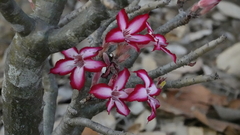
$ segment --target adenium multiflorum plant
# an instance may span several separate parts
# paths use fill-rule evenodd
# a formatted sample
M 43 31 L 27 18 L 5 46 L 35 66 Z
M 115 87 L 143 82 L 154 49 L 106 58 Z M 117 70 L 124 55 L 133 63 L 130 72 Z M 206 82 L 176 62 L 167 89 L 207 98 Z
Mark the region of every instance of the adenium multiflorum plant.
M 84 47 L 78 51 L 76 47 L 61 52 L 66 58 L 60 60 L 56 63 L 55 67 L 50 70 L 51 73 L 63 75 L 70 74 L 70 83 L 73 89 L 81 90 L 84 86 L 85 80 L 85 72 L 93 72 L 92 83 L 89 93 L 100 99 L 107 99 L 107 111 L 110 112 L 113 107 L 116 107 L 118 113 L 127 116 L 130 112 L 126 102 L 138 101 L 139 102 L 147 102 L 152 111 L 151 115 L 147 118 L 149 122 L 156 117 L 156 109 L 160 107 L 160 102 L 154 97 L 160 94 L 161 90 L 161 86 L 159 86 L 159 81 L 156 86 L 154 82 L 149 76 L 147 72 L 143 69 L 131 72 L 126 67 L 122 67 L 121 63 L 128 59 L 131 55 L 130 50 L 136 50 L 135 53 L 140 52 L 141 49 L 148 47 L 153 47 L 152 51 L 161 50 L 171 56 L 174 62 L 176 62 L 176 55 L 172 53 L 166 48 L 168 44 L 164 36 L 159 34 L 155 34 L 148 22 L 149 15 L 147 14 L 137 16 L 130 21 L 124 9 L 121 9 L 116 18 L 118 27 L 108 32 L 101 47 Z M 127 88 L 126 84 L 131 74 L 135 74 L 143 80 L 144 84 L 138 84 L 133 88 Z M 99 83 L 102 77 L 110 81 L 107 83 Z M 115 46 L 115 50 L 114 53 L 109 53 L 108 49 L 112 47 Z M 142 30 L 147 30 L 146 34 L 139 33 L 144 31 Z

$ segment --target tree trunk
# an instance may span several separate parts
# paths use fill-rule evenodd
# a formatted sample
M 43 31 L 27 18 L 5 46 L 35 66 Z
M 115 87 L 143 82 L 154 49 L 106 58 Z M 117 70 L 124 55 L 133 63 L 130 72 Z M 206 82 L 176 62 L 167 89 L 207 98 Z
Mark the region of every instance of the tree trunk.
M 42 112 L 43 112 L 42 108 L 42 104 L 43 91 L 41 83 L 41 80 L 44 63 L 45 56 L 43 55 L 39 56 L 32 50 L 32 46 L 35 46 L 34 43 L 28 42 L 33 36 L 26 37 L 22 37 L 16 34 L 13 40 L 7 53 L 7 55 L 3 85 L 2 91 L 3 99 L 3 118 L 5 131 L 5 135 L 39 135 L 41 131 Z

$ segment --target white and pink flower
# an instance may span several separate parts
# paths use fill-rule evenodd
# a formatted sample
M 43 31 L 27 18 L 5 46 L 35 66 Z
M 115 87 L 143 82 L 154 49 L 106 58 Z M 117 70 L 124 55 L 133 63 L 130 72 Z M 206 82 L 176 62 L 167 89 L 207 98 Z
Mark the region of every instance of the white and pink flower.
M 50 72 L 51 73 L 57 74 L 64 75 L 71 73 L 70 78 L 70 83 L 72 87 L 72 88 L 80 90 L 84 85 L 85 81 L 85 71 L 94 72 L 100 72 L 102 68 L 106 66 L 105 62 L 93 60 L 92 58 L 98 55 L 98 52 L 103 48 L 99 47 L 88 47 L 82 48 L 79 52 L 76 47 L 75 47 L 64 51 L 62 51 L 62 53 L 65 57 L 65 59 L 62 59 L 57 62 L 54 68 L 51 69 Z
M 118 27 L 111 30 L 106 36 L 105 41 L 108 42 L 127 42 L 132 46 L 138 51 L 139 51 L 137 44 L 146 44 L 153 40 L 151 36 L 147 34 L 147 35 L 136 34 L 147 28 L 146 27 L 146 22 L 149 17 L 149 15 L 148 14 L 140 15 L 134 18 L 130 21 L 129 20 L 129 19 L 126 12 L 125 13 L 125 9 L 122 9 L 118 14 L 116 18 L 117 20 Z
M 129 90 L 124 88 L 128 79 L 130 75 L 128 69 L 124 68 L 125 69 L 119 72 L 117 77 L 111 80 L 109 85 L 103 83 L 97 84 L 91 87 L 90 93 L 94 95 L 96 97 L 100 99 L 109 99 L 107 103 L 107 111 L 110 112 L 112 108 L 116 106 L 117 110 L 117 112 L 125 116 L 129 114 L 130 111 L 126 104 L 123 102 L 128 98 L 128 94 L 129 93 L 125 92 Z
M 171 52 L 171 51 L 166 48 L 168 44 L 166 39 L 163 35 L 157 34 L 153 34 L 153 31 L 151 27 L 147 21 L 146 24 L 149 35 L 151 35 L 152 36 L 154 40 L 147 45 L 148 46 L 152 46 L 152 45 L 154 46 L 153 51 L 156 50 L 161 50 L 168 54 L 168 56 L 169 54 L 175 63 L 176 63 L 176 59 L 177 59 L 176 55 Z
M 135 72 L 139 78 L 140 77 L 144 82 L 144 85 L 140 84 L 136 85 L 136 86 L 134 90 L 129 96 L 127 100 L 130 101 L 138 101 L 140 102 L 147 101 L 149 105 L 151 108 L 152 112 L 150 116 L 148 117 L 148 121 L 150 121 L 154 118 L 156 117 L 156 110 L 159 106 L 160 108 L 160 104 L 158 100 L 153 97 L 156 96 L 160 94 L 161 90 L 159 87 L 158 89 L 151 78 L 150 78 L 145 70 L 141 69 L 142 70 L 135 71 Z

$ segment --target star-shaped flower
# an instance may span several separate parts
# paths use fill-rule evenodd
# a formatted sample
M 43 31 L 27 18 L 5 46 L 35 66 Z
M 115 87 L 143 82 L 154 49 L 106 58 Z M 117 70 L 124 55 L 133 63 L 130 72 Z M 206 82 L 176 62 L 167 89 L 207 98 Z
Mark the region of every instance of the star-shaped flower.
M 51 73 L 57 74 L 64 75 L 71 73 L 70 78 L 71 82 L 70 83 L 72 87 L 72 88 L 80 90 L 84 85 L 85 81 L 85 71 L 94 72 L 99 72 L 106 65 L 104 62 L 100 61 L 93 60 L 92 58 L 95 57 L 102 48 L 100 47 L 88 47 L 82 48 L 79 52 L 76 47 L 75 47 L 64 51 L 62 51 L 62 53 L 65 57 L 65 59 L 62 59 L 57 62 L 54 68 L 51 69 L 50 72 Z
M 176 59 L 177 59 L 176 55 L 171 52 L 171 51 L 166 48 L 168 44 L 166 39 L 163 35 L 157 34 L 153 34 L 153 31 L 151 27 L 147 21 L 146 24 L 149 35 L 151 35 L 153 37 L 154 41 L 149 43 L 148 47 L 150 45 L 154 45 L 153 51 L 156 50 L 161 50 L 168 54 L 168 56 L 169 54 L 175 63 L 176 63 Z
M 117 112 L 125 116 L 129 114 L 130 111 L 126 104 L 125 105 L 124 100 L 126 100 L 128 96 L 127 91 L 126 93 L 127 89 L 124 88 L 128 79 L 130 75 L 129 71 L 125 67 L 125 69 L 119 72 L 117 77 L 115 78 L 114 79 L 110 85 L 105 84 L 103 83 L 97 84 L 91 87 L 90 93 L 94 95 L 96 97 L 100 99 L 109 99 L 107 103 L 107 110 L 109 113 L 111 109 L 115 106 L 116 106 L 117 110 Z
M 135 89 L 134 90 L 129 96 L 127 100 L 130 101 L 138 101 L 140 102 L 147 101 L 149 105 L 151 108 L 152 112 L 150 116 L 148 117 L 148 121 L 150 121 L 154 118 L 156 117 L 156 108 L 160 107 L 160 104 L 158 100 L 153 97 L 156 96 L 160 94 L 161 90 L 162 89 L 157 88 L 155 84 L 154 84 L 152 79 L 150 78 L 145 70 L 141 69 L 142 70 L 135 71 L 138 77 L 139 77 L 144 81 L 144 85 L 140 84 L 136 85 Z
M 147 28 L 146 27 L 146 22 L 149 17 L 149 15 L 148 14 L 140 15 L 134 18 L 130 21 L 128 21 L 129 19 L 126 12 L 125 13 L 125 9 L 122 9 L 118 14 L 116 18 L 117 20 L 118 27 L 111 30 L 106 36 L 105 41 L 108 42 L 122 42 L 126 41 L 138 51 L 139 51 L 139 47 L 138 49 L 137 44 L 146 44 L 153 40 L 151 36 L 147 34 L 147 35 L 136 34 Z

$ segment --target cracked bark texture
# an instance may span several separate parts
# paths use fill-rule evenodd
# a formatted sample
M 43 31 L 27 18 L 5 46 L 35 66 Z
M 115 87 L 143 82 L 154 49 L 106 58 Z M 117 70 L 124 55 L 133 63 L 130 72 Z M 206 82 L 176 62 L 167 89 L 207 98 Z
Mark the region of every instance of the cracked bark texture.
M 35 0 L 36 8 L 31 16 L 31 17 L 24 13 L 13 0 L 0 0 L 0 12 L 12 26 L 16 33 L 12 41 L 8 50 L 5 66 L 3 86 L 2 88 L 3 104 L 3 118 L 5 131 L 5 135 L 38 135 L 42 134 L 43 108 L 44 108 L 43 101 L 43 97 L 42 76 L 46 59 L 51 54 L 56 51 L 60 51 L 74 46 L 86 37 L 100 26 L 102 20 L 106 19 L 108 17 L 105 10 L 98 0 L 91 0 L 99 7 L 94 7 L 80 15 L 68 25 L 64 26 L 63 29 L 57 28 L 58 23 L 66 2 L 66 0 Z M 50 37 L 50 33 L 57 33 L 61 35 L 54 35 L 54 38 L 58 39 L 65 34 L 60 32 L 67 29 L 73 33 L 75 40 L 66 46 L 64 43 L 59 42 L 58 46 L 55 46 L 54 42 L 49 41 Z M 20 29 L 14 26 L 21 26 Z M 81 20 L 82 19 L 84 15 L 85 19 Z M 74 24 L 74 27 L 70 26 Z

